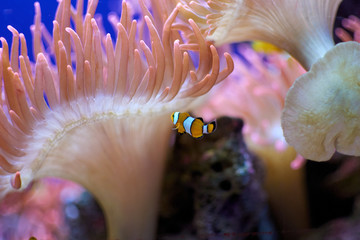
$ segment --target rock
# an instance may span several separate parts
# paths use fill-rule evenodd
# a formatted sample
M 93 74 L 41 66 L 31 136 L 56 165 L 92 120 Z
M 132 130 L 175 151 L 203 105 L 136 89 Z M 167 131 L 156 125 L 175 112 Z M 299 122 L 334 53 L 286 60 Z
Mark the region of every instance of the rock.
M 243 239 L 256 236 L 260 239 L 276 239 L 276 233 L 267 212 L 266 195 L 263 188 L 264 170 L 261 162 L 249 153 L 244 143 L 241 130 L 243 125 L 241 120 L 223 117 L 217 121 L 217 130 L 213 133 L 205 136 L 201 139 L 195 139 L 188 135 L 177 135 L 174 145 L 174 149 L 170 154 L 164 182 L 164 189 L 161 204 L 158 234 L 159 239 Z

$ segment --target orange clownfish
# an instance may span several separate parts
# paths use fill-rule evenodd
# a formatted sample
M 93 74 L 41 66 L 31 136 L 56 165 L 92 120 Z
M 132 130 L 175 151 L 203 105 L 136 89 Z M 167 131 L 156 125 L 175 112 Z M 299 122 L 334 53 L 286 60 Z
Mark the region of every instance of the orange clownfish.
M 212 133 L 215 129 L 216 125 L 215 121 L 212 122 L 205 125 L 202 118 L 194 118 L 192 117 L 187 113 L 174 112 L 171 116 L 172 121 L 180 134 L 187 133 L 193 137 L 195 138 L 199 138 L 203 136 L 204 134 L 208 134 Z

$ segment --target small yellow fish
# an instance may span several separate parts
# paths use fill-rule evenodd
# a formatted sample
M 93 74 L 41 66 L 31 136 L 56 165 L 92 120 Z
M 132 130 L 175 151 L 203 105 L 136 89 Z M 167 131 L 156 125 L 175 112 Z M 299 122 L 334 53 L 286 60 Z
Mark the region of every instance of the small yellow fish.
M 174 112 L 171 116 L 172 121 L 180 134 L 187 133 L 193 137 L 195 138 L 199 138 L 203 136 L 205 134 L 209 134 L 213 132 L 216 128 L 216 124 L 214 120 L 213 122 L 206 124 L 205 125 L 202 118 L 194 118 L 192 117 L 187 113 Z
M 262 41 L 253 41 L 252 44 L 252 48 L 257 52 L 267 54 L 275 53 L 279 53 L 284 52 L 281 49 L 269 43 Z
M 36 240 L 38 239 L 33 236 L 28 239 L 30 240 Z

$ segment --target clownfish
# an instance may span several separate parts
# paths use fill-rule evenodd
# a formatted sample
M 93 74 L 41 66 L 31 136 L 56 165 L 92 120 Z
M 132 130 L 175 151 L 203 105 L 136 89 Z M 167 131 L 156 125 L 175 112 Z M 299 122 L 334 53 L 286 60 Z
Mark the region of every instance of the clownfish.
M 175 130 L 176 128 L 180 134 L 187 133 L 193 137 L 195 138 L 199 138 L 203 136 L 205 134 L 209 134 L 213 132 L 216 128 L 216 124 L 214 120 L 213 122 L 206 124 L 205 125 L 202 118 L 194 118 L 192 117 L 187 113 L 174 112 L 171 116 L 172 121 L 175 126 Z

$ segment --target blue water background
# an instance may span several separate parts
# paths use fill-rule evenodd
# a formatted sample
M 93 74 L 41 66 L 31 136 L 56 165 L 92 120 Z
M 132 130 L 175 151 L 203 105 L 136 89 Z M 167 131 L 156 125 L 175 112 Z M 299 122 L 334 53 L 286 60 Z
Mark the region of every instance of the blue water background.
M 52 33 L 53 23 L 58 2 L 55 0 L 37 0 L 39 1 L 32 0 L 0 0 L 0 36 L 5 38 L 10 46 L 12 36 L 11 32 L 7 28 L 8 24 L 17 29 L 19 32 L 24 34 L 27 42 L 28 50 L 31 59 L 33 60 L 32 51 L 32 37 L 30 27 L 34 22 L 35 9 L 34 8 L 34 2 L 40 2 L 41 11 L 41 20 L 51 34 Z M 120 16 L 121 8 L 121 0 L 100 0 L 97 8 L 96 13 L 102 14 L 104 21 L 105 29 L 113 35 L 112 29 L 108 22 L 106 21 L 108 12 L 117 12 Z M 76 7 L 76 0 L 72 0 L 72 6 Z M 86 9 L 86 0 L 84 0 L 85 4 L 84 8 Z

